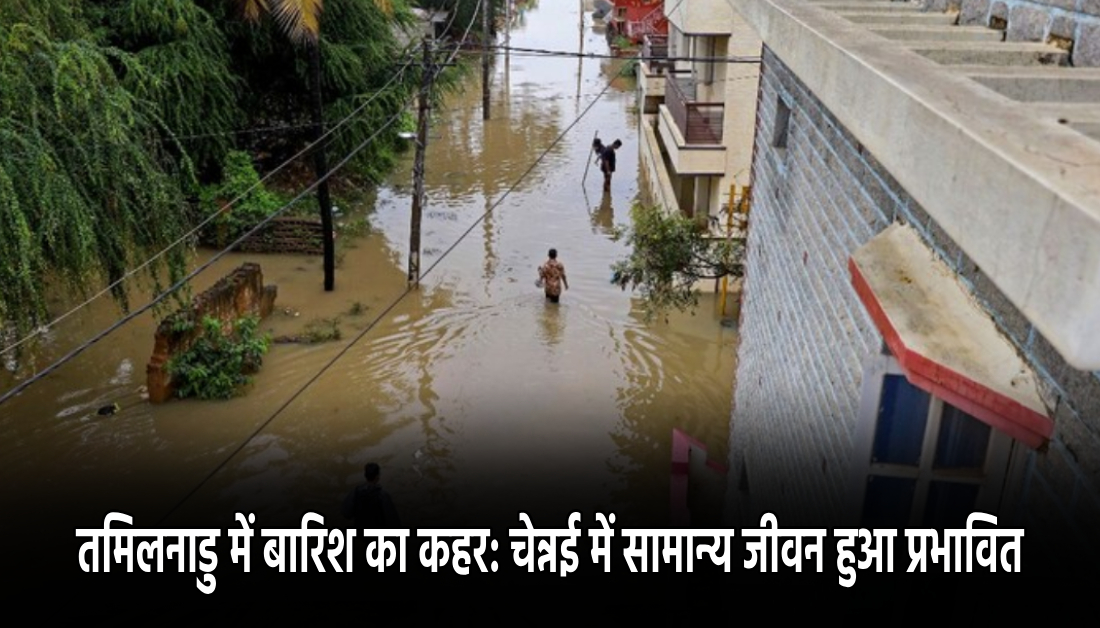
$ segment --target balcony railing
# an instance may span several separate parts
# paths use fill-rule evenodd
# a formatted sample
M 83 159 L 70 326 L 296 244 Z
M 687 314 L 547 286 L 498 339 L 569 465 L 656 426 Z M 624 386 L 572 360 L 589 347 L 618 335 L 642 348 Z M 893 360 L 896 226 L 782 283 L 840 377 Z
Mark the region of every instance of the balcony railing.
M 687 144 L 721 145 L 723 132 L 724 102 L 699 102 L 695 100 L 695 84 L 690 78 L 668 73 L 666 81 L 666 98 L 665 103 L 673 120 L 681 132 Z
M 651 73 L 658 74 L 664 74 L 664 70 L 673 68 L 673 64 L 668 61 L 668 40 L 667 36 L 655 35 L 645 35 L 643 42 L 641 54 Z

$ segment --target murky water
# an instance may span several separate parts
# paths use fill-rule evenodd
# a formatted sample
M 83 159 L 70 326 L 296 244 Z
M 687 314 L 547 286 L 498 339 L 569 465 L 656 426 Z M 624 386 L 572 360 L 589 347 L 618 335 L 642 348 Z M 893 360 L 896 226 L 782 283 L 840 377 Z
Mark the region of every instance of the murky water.
M 225 402 L 174 402 L 152 407 L 140 397 L 156 321 L 148 315 L 134 321 L 0 409 L 0 473 L 5 519 L 19 512 L 49 513 L 66 524 L 95 525 L 110 509 L 126 512 L 150 526 L 180 505 L 166 524 L 230 527 L 234 511 L 255 511 L 260 525 L 313 510 L 338 526 L 341 497 L 360 480 L 363 463 L 375 459 L 407 525 L 516 526 L 519 510 L 531 512 L 536 525 L 563 527 L 569 511 L 615 511 L 627 526 L 667 522 L 671 429 L 678 426 L 702 441 L 716 460 L 726 462 L 736 332 L 720 325 L 711 295 L 705 296 L 697 313 L 647 325 L 639 300 L 609 284 L 610 265 L 627 251 L 609 237 L 614 226 L 629 223 L 629 206 L 638 194 L 637 137 L 632 79 L 620 79 L 517 188 L 424 278 L 421 289 L 404 298 L 350 349 L 348 344 L 405 291 L 412 152 L 369 207 L 348 208 L 345 222 L 369 212 L 372 234 L 342 243 L 334 293 L 323 292 L 320 259 L 297 256 L 230 255 L 201 276 L 195 287 L 201 290 L 244 261 L 257 261 L 279 290 L 276 313 L 264 323 L 275 335 L 297 332 L 309 320 L 339 317 L 340 340 L 320 345 L 274 345 L 248 396 Z M 513 55 L 496 61 L 490 122 L 483 122 L 478 74 L 433 120 L 426 162 L 428 198 L 423 221 L 423 268 L 428 268 L 513 184 L 595 98 L 619 69 L 618 61 Z M 554 1 L 529 12 L 511 34 L 513 46 L 605 53 L 605 37 L 578 21 L 578 3 Z M 103 300 L 59 327 L 39 362 L 45 365 L 119 316 L 115 306 Z M 548 306 L 533 282 L 549 247 L 557 247 L 571 283 L 559 306 Z M 595 132 L 606 141 L 623 140 L 612 193 L 603 198 L 599 171 L 593 165 L 581 185 Z M 96 408 L 117 401 L 123 408 L 116 416 L 97 417 Z M 294 393 L 331 362 L 331 367 L 295 398 Z

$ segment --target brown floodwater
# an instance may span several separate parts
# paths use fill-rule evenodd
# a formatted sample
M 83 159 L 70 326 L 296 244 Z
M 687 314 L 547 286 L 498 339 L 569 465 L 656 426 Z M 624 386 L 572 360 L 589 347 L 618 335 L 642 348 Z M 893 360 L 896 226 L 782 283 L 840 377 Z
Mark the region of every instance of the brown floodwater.
M 233 527 L 233 512 L 255 512 L 258 526 L 313 510 L 337 525 L 341 499 L 360 480 L 364 462 L 375 460 L 407 526 L 516 526 L 518 511 L 529 511 L 536 526 L 565 527 L 567 512 L 617 511 L 621 527 L 668 522 L 671 429 L 679 427 L 704 443 L 715 461 L 726 462 L 737 331 L 721 325 L 713 295 L 703 295 L 697 312 L 647 324 L 639 298 L 610 284 L 611 264 L 628 253 L 612 229 L 629 224 L 629 209 L 638 194 L 636 109 L 632 78 L 621 78 L 525 180 L 424 278 L 420 290 L 409 294 L 351 348 L 347 345 L 405 291 L 413 154 L 409 151 L 387 183 L 355 206 L 341 207 L 340 223 L 369 220 L 370 234 L 342 234 L 335 292 L 324 293 L 319 257 L 231 254 L 196 279 L 196 292 L 247 260 L 261 264 L 266 282 L 278 285 L 277 310 L 263 325 L 275 335 L 296 335 L 311 321 L 336 318 L 341 338 L 321 344 L 274 344 L 247 395 L 225 402 L 177 401 L 152 406 L 141 397 L 156 319 L 147 314 L 130 323 L 0 408 L 0 474 L 5 522 L 35 511 L 71 527 L 96 526 L 111 509 L 132 514 L 136 526 L 155 525 L 178 505 L 164 525 Z M 504 193 L 600 92 L 620 67 L 615 60 L 538 57 L 515 54 L 495 59 L 490 122 L 482 121 L 480 78 L 476 71 L 433 119 L 426 159 L 427 200 L 423 220 L 423 268 L 428 268 Z M 527 12 L 510 35 L 513 46 L 606 53 L 606 40 L 590 23 L 579 24 L 577 3 L 554 1 Z M 54 329 L 33 363 L 43 367 L 119 317 L 118 306 L 103 298 Z M 596 132 L 606 141 L 622 139 L 618 172 L 606 198 L 595 165 L 581 187 L 592 138 Z M 557 307 L 548 305 L 533 281 L 549 247 L 557 247 L 571 286 Z M 122 410 L 103 418 L 95 410 L 118 401 Z M 300 395 L 293 395 L 343 351 L 342 355 Z M 0 390 L 18 381 L 5 370 Z M 139 287 L 133 303 L 148 299 Z

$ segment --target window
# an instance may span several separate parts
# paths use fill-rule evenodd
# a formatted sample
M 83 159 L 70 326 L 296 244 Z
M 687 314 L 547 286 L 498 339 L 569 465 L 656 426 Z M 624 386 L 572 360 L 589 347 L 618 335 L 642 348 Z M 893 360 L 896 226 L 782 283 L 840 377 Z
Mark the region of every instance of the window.
M 791 112 L 790 108 L 783 99 L 777 96 L 773 136 L 773 147 L 786 149 L 789 131 L 789 123 Z
M 891 355 L 876 355 L 865 365 L 862 397 L 857 422 L 852 477 L 852 506 L 860 516 L 860 526 L 870 528 L 964 528 L 968 514 L 978 511 L 996 514 L 999 510 L 1013 443 L 1010 437 L 908 382 L 896 360 Z

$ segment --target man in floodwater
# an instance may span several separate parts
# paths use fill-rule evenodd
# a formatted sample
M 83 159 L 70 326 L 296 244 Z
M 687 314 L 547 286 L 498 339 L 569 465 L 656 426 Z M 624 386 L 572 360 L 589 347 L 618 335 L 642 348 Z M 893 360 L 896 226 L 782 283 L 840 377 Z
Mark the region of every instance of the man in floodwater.
M 622 146 L 621 140 L 616 139 L 611 145 L 605 146 L 600 149 L 601 170 L 604 174 L 604 192 L 610 191 L 611 179 L 616 167 L 616 150 Z
M 364 472 L 366 482 L 358 486 L 347 495 L 344 501 L 342 513 L 345 518 L 355 521 L 357 528 L 392 528 L 401 527 L 401 523 L 389 494 L 380 486 L 380 466 L 373 462 L 365 465 Z
M 568 284 L 563 264 L 557 260 L 557 249 L 551 248 L 548 254 L 549 259 L 539 268 L 539 276 L 545 291 L 546 298 L 552 303 L 558 303 L 563 287 L 568 290 Z

